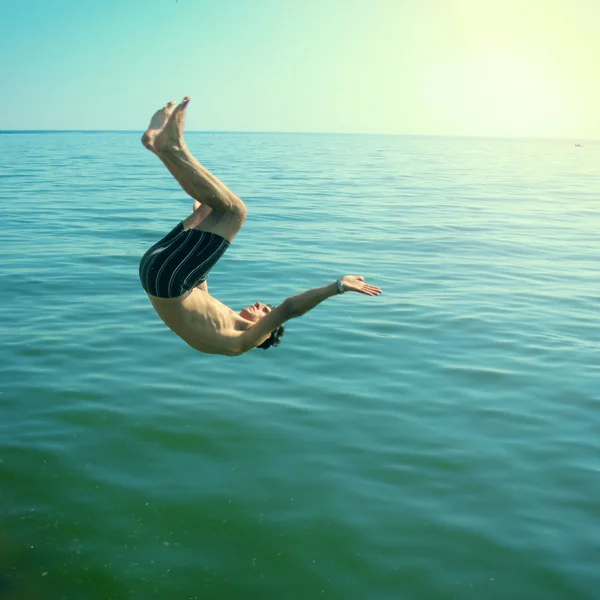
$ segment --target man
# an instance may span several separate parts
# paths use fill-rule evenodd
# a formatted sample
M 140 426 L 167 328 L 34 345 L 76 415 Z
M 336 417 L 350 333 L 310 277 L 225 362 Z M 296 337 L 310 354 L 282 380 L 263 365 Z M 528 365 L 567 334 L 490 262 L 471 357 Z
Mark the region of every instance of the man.
M 216 177 L 195 160 L 183 139 L 185 111 L 190 100 L 187 96 L 177 107 L 173 101 L 154 115 L 142 141 L 147 148 L 157 155 L 186 192 L 194 199 L 194 211 L 161 240 L 152 246 L 141 259 L 139 272 L 142 285 L 157 313 L 168 327 L 192 347 L 200 352 L 233 356 L 240 355 L 256 347 L 265 349 L 280 342 L 283 332 L 283 323 L 307 312 L 331 296 L 349 291 L 375 296 L 382 292 L 378 287 L 365 283 L 363 277 L 348 275 L 328 285 L 312 289 L 287 299 L 276 308 L 257 302 L 236 313 L 209 294 L 206 280 L 211 269 L 226 250 L 245 221 L 247 209 L 243 201 L 233 193 Z

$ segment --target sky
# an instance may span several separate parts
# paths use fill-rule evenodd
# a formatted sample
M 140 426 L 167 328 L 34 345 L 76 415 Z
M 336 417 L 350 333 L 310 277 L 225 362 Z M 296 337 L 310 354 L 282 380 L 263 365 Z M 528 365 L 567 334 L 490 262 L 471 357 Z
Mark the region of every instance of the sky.
M 153 112 L 168 101 L 192 96 L 187 121 L 188 130 L 323 132 L 600 139 L 600 0 L 0 0 L 0 129 L 144 130 Z

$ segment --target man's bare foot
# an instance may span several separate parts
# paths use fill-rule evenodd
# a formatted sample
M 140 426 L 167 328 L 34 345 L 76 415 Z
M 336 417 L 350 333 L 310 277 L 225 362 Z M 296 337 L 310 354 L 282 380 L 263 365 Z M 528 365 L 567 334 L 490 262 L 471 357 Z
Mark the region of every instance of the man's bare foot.
M 173 113 L 175 106 L 175 102 L 171 101 L 163 108 L 157 111 L 152 118 L 148 129 L 142 137 L 142 142 L 145 147 L 156 153 L 154 142 L 157 135 L 162 130 L 171 114 Z
M 185 143 L 183 137 L 185 114 L 186 108 L 191 99 L 188 95 L 183 100 L 171 113 L 168 120 L 154 138 L 154 150 L 157 154 L 171 150 L 185 148 Z

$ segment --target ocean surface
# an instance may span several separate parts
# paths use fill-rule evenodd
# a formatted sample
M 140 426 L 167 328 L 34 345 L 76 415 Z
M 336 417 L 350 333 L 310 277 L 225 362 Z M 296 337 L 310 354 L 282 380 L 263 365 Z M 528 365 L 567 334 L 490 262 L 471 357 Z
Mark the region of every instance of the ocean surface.
M 156 157 L 141 146 L 137 131 L 0 134 L 0 600 L 214 599 L 305 600 L 326 598 L 344 600 L 597 600 L 600 596 L 600 142 L 343 135 L 189 133 L 190 150 L 249 205 L 247 223 L 209 278 L 210 293 L 237 310 L 258 300 L 272 304 L 348 273 L 362 275 L 385 292 L 376 298 L 352 294 L 331 298 L 301 318 L 290 321 L 281 347 L 233 358 L 197 354 L 162 324 L 138 283 L 138 262 L 145 250 L 191 212 L 192 203 Z

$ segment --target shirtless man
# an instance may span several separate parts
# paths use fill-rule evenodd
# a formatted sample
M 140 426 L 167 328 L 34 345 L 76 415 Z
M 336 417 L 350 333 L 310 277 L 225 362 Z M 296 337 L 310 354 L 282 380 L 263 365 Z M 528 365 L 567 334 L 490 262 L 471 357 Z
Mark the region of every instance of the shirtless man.
M 146 252 L 140 263 L 140 280 L 155 310 L 168 327 L 194 349 L 205 353 L 238 356 L 256 347 L 265 349 L 278 345 L 283 334 L 283 323 L 304 314 L 331 296 L 350 291 L 373 296 L 382 293 L 378 287 L 365 283 L 364 277 L 348 275 L 324 286 L 312 289 L 288 298 L 276 308 L 257 302 L 236 313 L 209 294 L 206 279 L 211 269 L 226 250 L 245 221 L 247 210 L 245 203 L 193 157 L 183 138 L 185 111 L 190 100 L 187 96 L 177 107 L 173 101 L 154 115 L 142 141 L 146 147 L 158 156 L 186 193 L 194 199 L 194 210 L 189 216 Z

